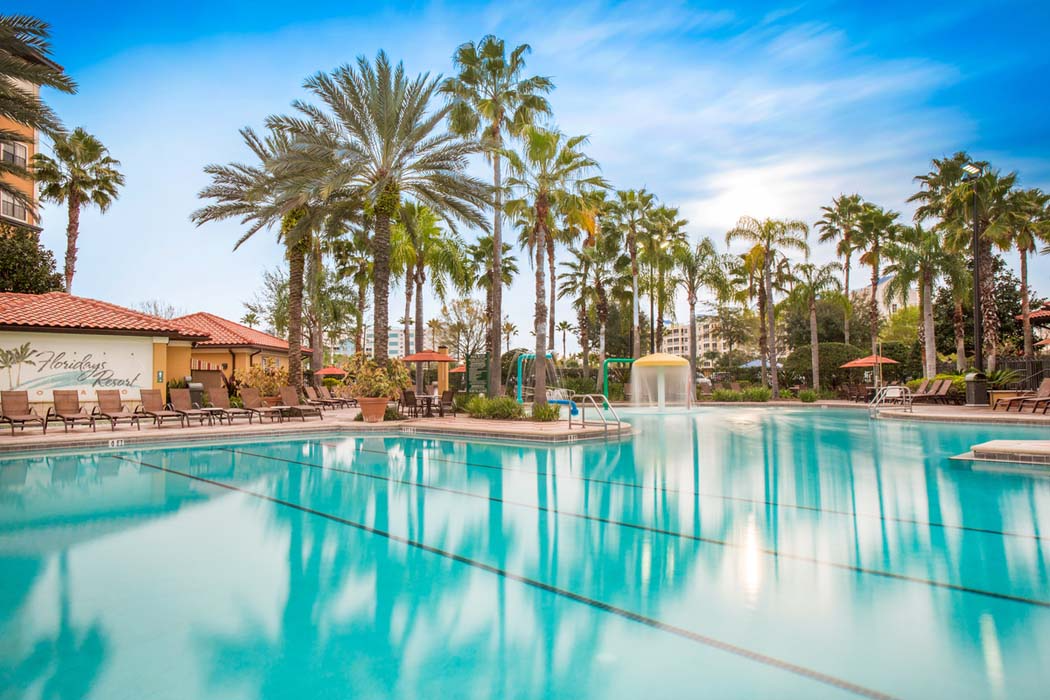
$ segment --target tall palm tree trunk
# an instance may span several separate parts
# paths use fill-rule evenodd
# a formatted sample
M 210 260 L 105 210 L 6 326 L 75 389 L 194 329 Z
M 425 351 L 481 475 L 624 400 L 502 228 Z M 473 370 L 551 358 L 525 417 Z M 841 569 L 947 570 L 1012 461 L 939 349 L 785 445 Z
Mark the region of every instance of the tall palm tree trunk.
M 546 199 L 542 194 L 536 203 L 537 217 L 535 255 L 535 316 L 534 321 L 535 343 L 534 404 L 539 405 L 546 405 L 546 360 L 545 356 L 547 349 L 547 314 L 545 280 L 545 238 L 546 234 L 545 225 L 547 210 Z
M 549 235 L 546 238 L 547 259 L 549 276 L 551 283 L 548 292 L 549 296 L 548 315 L 548 350 L 553 351 L 555 346 L 555 330 L 556 274 L 555 247 L 553 237 Z
M 423 290 L 425 282 L 425 271 L 422 261 L 418 261 L 415 278 L 415 339 L 414 348 L 416 352 L 422 352 L 424 348 Z M 416 385 L 418 393 L 423 393 L 423 384 L 424 380 L 422 363 L 416 363 Z
M 817 320 L 816 299 L 812 294 L 809 299 L 809 319 L 811 346 L 811 362 L 813 391 L 820 392 L 819 351 L 819 341 Z
M 878 339 L 879 310 L 877 297 L 879 273 L 879 266 L 877 258 L 877 251 L 873 256 L 872 266 L 869 313 L 871 328 L 871 350 L 873 355 L 877 353 Z
M 364 342 L 365 335 L 364 324 L 364 312 L 367 295 L 367 282 L 361 279 L 358 283 L 355 316 L 354 346 L 356 353 L 365 353 Z
M 312 381 L 315 385 L 319 385 L 321 380 L 316 373 L 323 367 L 324 351 L 324 333 L 321 311 L 319 302 L 324 273 L 323 264 L 323 254 L 319 240 L 315 239 L 311 248 L 311 271 L 310 276 L 311 292 L 314 302 L 311 306 L 311 369 L 313 373 Z
M 691 293 L 687 299 L 690 319 L 689 328 L 689 356 L 690 384 L 692 393 L 690 397 L 690 404 L 696 397 L 697 359 L 697 333 L 696 312 L 695 312 L 697 300 Z
M 293 241 L 288 247 L 289 275 L 288 322 L 289 366 L 289 380 L 301 397 L 303 387 L 302 356 L 302 311 L 305 258 L 304 246 L 299 241 Z
M 844 332 L 844 344 L 850 344 L 850 326 L 851 308 L 850 285 L 850 270 L 851 256 L 848 251 L 844 257 L 844 324 L 843 328 Z
M 405 276 L 405 303 L 404 314 L 402 319 L 403 327 L 402 331 L 403 335 L 403 347 L 406 355 L 410 348 L 411 323 L 412 325 L 411 315 L 414 290 L 414 269 L 413 265 L 409 264 Z
M 765 258 L 765 282 L 767 301 L 767 317 L 769 352 L 769 367 L 772 396 L 775 399 L 779 398 L 779 388 L 777 358 L 777 346 L 775 330 L 775 306 L 773 302 L 772 279 L 771 261 L 772 251 L 767 250 Z
M 388 359 L 388 347 L 389 313 L 388 309 L 390 274 L 390 213 L 380 210 L 386 207 L 376 207 L 374 235 L 372 243 L 373 261 L 373 278 L 374 359 L 384 366 Z
M 767 364 L 768 360 L 768 341 L 766 319 L 767 307 L 765 286 L 763 281 L 758 296 L 759 324 L 760 376 L 762 386 L 768 389 L 769 385 Z
M 502 183 L 500 154 L 493 151 L 494 212 L 493 229 L 493 245 L 492 262 L 490 270 L 489 298 L 490 302 L 489 359 L 488 393 L 491 398 L 501 395 L 501 349 L 502 295 Z
M 1032 360 L 1034 356 L 1034 351 L 1030 317 L 1030 304 L 1028 282 L 1028 268 L 1027 251 L 1024 246 L 1019 245 L 1018 249 L 1020 260 L 1021 304 L 1023 331 L 1024 354 L 1025 360 Z
M 640 321 L 640 310 L 639 287 L 638 283 L 639 273 L 635 240 L 635 236 L 633 230 L 628 237 L 627 244 L 629 248 L 631 264 L 632 278 L 632 327 L 631 331 L 632 339 L 632 357 L 636 359 L 641 356 Z
M 73 191 L 68 199 L 67 249 L 65 256 L 65 267 L 64 272 L 66 293 L 71 294 L 77 256 L 77 243 L 79 231 L 80 203 L 78 195 Z
M 956 295 L 954 300 L 953 321 L 953 328 L 956 350 L 956 367 L 958 372 L 963 372 L 966 368 L 966 363 L 967 359 L 965 347 L 965 332 L 964 311 L 962 299 Z
M 922 302 L 924 354 L 924 378 L 931 379 L 936 375 L 937 365 L 937 350 L 936 335 L 932 300 L 933 294 L 933 271 L 928 269 L 923 272 L 922 287 Z
M 983 338 L 987 356 L 985 371 L 992 371 L 996 369 L 999 340 L 1000 321 L 997 307 L 995 303 L 995 283 L 992 265 L 993 261 L 993 254 L 991 242 L 982 237 L 981 244 L 981 308 L 983 320 Z
M 664 305 L 665 301 L 664 288 L 664 274 L 663 267 L 658 265 L 657 270 L 657 285 L 656 289 L 657 301 L 656 348 L 657 352 L 662 352 L 663 348 L 664 330 Z
M 589 365 L 590 343 L 588 318 L 586 302 L 582 300 L 578 312 L 578 323 L 580 335 L 581 349 L 581 358 L 582 376 L 585 380 L 589 375 Z

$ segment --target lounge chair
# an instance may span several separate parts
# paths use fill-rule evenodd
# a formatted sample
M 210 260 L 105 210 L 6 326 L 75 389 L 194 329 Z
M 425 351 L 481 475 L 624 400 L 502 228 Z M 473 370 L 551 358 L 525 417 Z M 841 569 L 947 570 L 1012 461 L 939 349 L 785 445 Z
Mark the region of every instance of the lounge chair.
M 355 399 L 334 395 L 328 387 L 322 385 L 316 389 L 321 399 L 328 399 L 339 402 L 344 408 L 358 405 Z
M 942 383 L 949 380 L 939 380 L 935 379 L 928 382 L 925 387 L 920 387 L 920 389 L 913 393 L 913 401 L 918 398 L 926 398 L 935 396 Z
M 152 418 L 155 426 L 159 429 L 165 420 L 178 420 L 181 426 L 185 428 L 185 417 L 180 413 L 165 407 L 160 390 L 150 389 L 152 390 L 142 389 L 140 393 L 140 406 L 135 409 L 138 414 L 145 417 Z
M 333 409 L 339 407 L 342 403 L 329 399 L 322 399 L 314 387 L 308 385 L 304 387 L 306 404 L 320 407 L 323 409 Z
M 88 412 L 80 405 L 78 391 L 74 390 L 57 390 L 53 391 L 53 407 L 49 408 L 46 419 L 50 421 L 55 420 L 63 423 L 65 432 L 71 427 L 75 427 L 77 423 L 88 423 L 94 433 L 96 429 L 94 416 Z
M 439 412 L 442 416 L 447 412 L 451 413 L 455 418 L 457 411 L 454 399 L 455 399 L 455 389 L 449 389 L 442 393 L 439 400 Z
M 921 382 L 912 393 L 912 396 L 921 395 L 925 394 L 929 386 L 931 380 L 927 379 L 923 379 Z
M 953 383 L 950 379 L 941 380 L 940 385 L 923 395 L 914 397 L 912 400 L 913 404 L 917 402 L 924 402 L 948 404 L 948 394 L 952 387 Z
M 1050 389 L 1048 389 L 1044 395 L 1037 395 L 1025 398 L 1020 402 L 1020 406 L 1017 412 L 1022 412 L 1030 405 L 1034 414 L 1038 408 L 1042 407 L 1042 413 L 1046 414 L 1048 409 L 1050 409 Z M 1050 382 L 1050 379 L 1043 381 L 1043 383 Z
M 993 407 L 993 411 L 998 409 L 1000 405 L 1004 405 L 1007 413 L 1014 404 L 1018 404 L 1018 412 L 1022 411 L 1023 406 L 1026 401 L 1037 400 L 1050 397 L 1050 378 L 1044 378 L 1035 392 L 1025 392 L 1023 395 L 1015 397 L 998 399 Z
M 172 410 L 182 415 L 187 423 L 192 419 L 197 419 L 202 427 L 205 419 L 210 425 L 214 424 L 212 412 L 203 409 L 193 403 L 189 389 L 184 388 L 178 389 L 174 388 L 170 390 L 170 405 Z
M 23 431 L 26 424 L 39 424 L 46 434 L 47 421 L 36 413 L 29 403 L 27 391 L 1 391 L 0 396 L 0 423 L 10 423 L 13 437 L 16 424 Z
M 279 408 L 268 406 L 263 402 L 257 388 L 242 387 L 239 392 L 245 409 L 262 419 L 267 417 L 271 419 L 271 423 L 275 418 L 279 422 L 283 422 L 283 413 Z
M 92 410 L 97 419 L 102 418 L 111 421 L 111 430 L 115 430 L 116 423 L 126 420 L 140 430 L 139 414 L 130 410 L 124 405 L 120 396 L 120 391 L 115 389 L 108 390 L 96 390 L 97 406 Z
M 281 405 L 277 407 L 284 413 L 289 416 L 299 416 L 305 423 L 306 415 L 315 415 L 323 420 L 322 410 L 319 406 L 300 403 L 298 394 L 294 387 L 289 386 L 281 387 L 279 394 L 281 401 Z
M 219 419 L 220 425 L 224 418 L 231 426 L 234 416 L 247 416 L 250 424 L 252 423 L 255 414 L 251 409 L 232 407 L 230 401 L 229 395 L 223 387 L 222 389 L 214 389 L 208 392 L 210 406 L 205 407 L 204 410 L 214 414 Z

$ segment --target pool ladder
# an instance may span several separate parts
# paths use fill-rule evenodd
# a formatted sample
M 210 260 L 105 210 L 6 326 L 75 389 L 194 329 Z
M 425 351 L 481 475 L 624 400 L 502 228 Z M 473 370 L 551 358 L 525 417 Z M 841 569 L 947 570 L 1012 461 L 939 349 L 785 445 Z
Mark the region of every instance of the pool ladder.
M 897 385 L 881 386 L 868 406 L 869 410 L 869 417 L 874 418 L 878 418 L 879 408 L 882 406 L 890 403 L 904 407 L 906 411 L 912 412 L 912 394 L 910 390 L 907 386 Z
M 609 411 L 615 420 L 615 425 L 618 431 L 623 424 L 615 409 L 608 400 L 606 396 L 602 394 L 579 394 L 572 397 L 572 400 L 576 402 L 580 410 L 580 428 L 586 427 L 586 412 L 588 405 L 594 408 L 602 421 L 607 436 L 610 422 L 605 414 L 605 410 Z M 572 429 L 573 425 L 573 418 L 570 410 L 569 423 L 569 428 Z

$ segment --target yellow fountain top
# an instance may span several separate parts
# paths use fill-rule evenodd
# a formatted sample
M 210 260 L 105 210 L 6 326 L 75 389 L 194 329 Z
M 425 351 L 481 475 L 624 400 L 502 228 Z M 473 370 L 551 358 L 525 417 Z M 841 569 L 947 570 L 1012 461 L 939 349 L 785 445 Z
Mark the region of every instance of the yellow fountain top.
M 633 363 L 633 367 L 675 367 L 688 366 L 688 360 L 684 357 L 662 353 L 655 353 L 638 359 Z

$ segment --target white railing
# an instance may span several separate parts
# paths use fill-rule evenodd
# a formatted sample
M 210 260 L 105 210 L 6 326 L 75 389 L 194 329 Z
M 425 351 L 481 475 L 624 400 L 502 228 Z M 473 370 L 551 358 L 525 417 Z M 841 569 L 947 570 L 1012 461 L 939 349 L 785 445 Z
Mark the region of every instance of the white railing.
M 883 386 L 878 389 L 874 397 L 868 405 L 869 409 L 869 415 L 877 418 L 880 407 L 887 405 L 899 406 L 910 412 L 912 411 L 912 394 L 910 390 L 907 386 L 899 385 L 893 385 L 889 386 Z
M 608 433 L 608 429 L 610 422 L 605 413 L 606 410 L 611 413 L 613 418 L 615 419 L 614 423 L 618 430 L 622 426 L 622 422 L 615 409 L 604 394 L 579 394 L 574 396 L 572 400 L 575 401 L 580 412 L 580 427 L 586 427 L 586 411 L 588 406 L 591 406 L 597 413 L 602 422 L 606 434 Z M 573 417 L 570 409 L 569 425 L 570 429 L 573 427 Z

